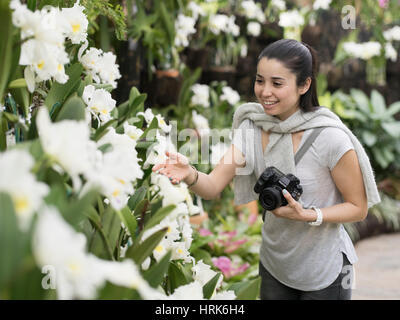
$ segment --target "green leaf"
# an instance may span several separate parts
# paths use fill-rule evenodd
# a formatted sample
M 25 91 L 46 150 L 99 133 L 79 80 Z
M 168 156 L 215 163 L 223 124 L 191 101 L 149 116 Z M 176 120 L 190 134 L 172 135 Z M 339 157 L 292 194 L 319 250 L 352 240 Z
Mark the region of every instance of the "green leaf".
M 173 16 L 170 16 L 164 2 L 158 2 L 159 4 L 159 8 L 161 19 L 163 23 L 168 36 L 169 44 L 172 46 L 174 42 L 175 38 L 175 32 L 174 21 Z
M 0 298 L 3 294 L 3 290 L 5 287 L 7 282 L 11 281 L 13 276 L 18 269 L 27 251 L 27 239 L 27 235 L 21 231 L 18 225 L 17 216 L 15 212 L 13 202 L 10 196 L 5 193 L 0 193 L 0 272 Z
M 229 287 L 229 290 L 233 290 L 235 292 L 236 296 L 236 300 L 254 300 L 258 297 L 260 288 L 261 281 L 260 277 L 255 278 L 257 279 L 247 281 L 243 281 L 238 283 L 236 283 Z
M 9 87 L 9 89 L 21 88 L 25 88 L 27 87 L 26 80 L 23 78 L 18 78 L 20 79 L 16 79 L 10 82 Z
M 121 228 L 121 221 L 118 215 L 111 207 L 107 207 L 104 212 L 101 218 L 101 226 L 95 225 L 97 229 L 93 236 L 91 240 L 90 247 L 90 251 L 99 257 L 103 259 L 115 260 L 114 251 L 118 245 L 118 239 Z
M 26 87 L 22 87 L 20 88 L 14 88 L 16 89 L 10 88 L 9 90 L 12 96 L 15 100 L 18 105 L 22 107 L 24 117 L 27 118 L 29 114 L 30 99 L 30 95 Z
M 182 87 L 179 93 L 178 102 L 178 106 L 183 107 L 188 105 L 189 103 L 190 95 L 192 94 L 190 89 L 193 84 L 198 80 L 201 75 L 202 70 L 200 69 L 202 68 L 197 68 L 194 72 L 190 72 L 192 71 L 186 68 L 183 73 L 184 80 L 182 84 Z
M 137 113 L 144 108 L 144 103 L 147 98 L 147 94 L 140 94 L 140 93 L 136 87 L 132 87 L 130 92 L 129 99 L 129 100 L 118 106 L 119 120 L 119 124 L 121 124 L 127 120 L 128 119 L 132 117 Z
M 205 299 L 211 299 L 211 298 L 214 293 L 216 289 L 216 287 L 221 276 L 221 273 L 218 272 L 215 276 L 206 283 L 203 288 L 203 295 Z
M 13 53 L 12 49 L 13 41 L 13 36 L 12 38 L 13 31 L 11 11 L 9 7 L 9 1 L 1 1 L 0 4 L 0 62 L 0 103 L 3 103 L 4 91 L 6 90 L 7 86 L 10 76 L 10 72 L 12 72 L 12 65 Z
M 144 272 L 143 276 L 146 281 L 154 288 L 156 288 L 161 284 L 164 279 L 165 274 L 168 272 L 170 261 L 172 255 L 172 251 L 168 251 L 161 259 L 160 261 L 153 266 L 148 270 Z
M 132 237 L 135 235 L 137 226 L 137 222 L 135 217 L 127 205 L 123 209 L 119 210 L 117 210 L 117 212 L 119 215 L 121 220 L 128 229 L 129 232 Z
M 91 76 L 92 75 L 86 75 L 83 81 L 80 82 L 77 90 L 78 96 L 82 97 L 85 87 L 89 85 L 93 85 L 93 80 Z
M 382 154 L 380 149 L 372 149 L 372 152 L 374 156 L 374 158 L 383 169 L 387 168 L 389 164 L 389 163 L 385 157 Z
M 18 115 L 13 114 L 8 112 L 3 112 L 4 117 L 10 122 L 14 123 L 18 123 L 19 122 L 19 118 Z
M 44 103 L 49 109 L 58 102 L 62 105 L 66 100 L 73 92 L 77 92 L 81 81 L 81 75 L 83 70 L 83 66 L 79 63 L 77 63 L 67 68 L 65 72 L 69 76 L 69 80 L 65 84 L 57 83 L 59 82 L 54 82 L 44 102 Z
M 398 113 L 399 111 L 400 113 L 400 101 L 398 101 L 394 103 L 389 106 L 386 112 L 386 114 L 389 118 L 390 117 Z
M 374 145 L 375 144 L 377 140 L 377 136 L 369 131 L 363 131 L 362 134 L 362 138 L 365 144 L 370 147 Z
M 101 221 L 100 216 L 96 210 L 94 206 L 90 206 L 87 210 L 84 211 L 84 213 L 97 227 L 101 227 Z
M 396 122 L 392 121 L 394 122 L 383 122 L 381 125 L 386 132 L 390 135 L 395 138 L 400 138 L 400 122 Z
M 85 218 L 84 212 L 90 209 L 89 208 L 93 206 L 99 193 L 95 190 L 92 190 L 77 199 L 74 199 L 70 201 L 66 207 L 61 210 L 62 213 L 66 221 L 70 223 L 71 225 L 76 226 L 81 222 L 83 218 Z
M 4 151 L 7 147 L 7 144 L 6 133 L 8 130 L 8 124 L 6 119 L 4 115 L 4 113 L 0 113 L 0 151 Z
M 185 271 L 180 264 L 175 262 L 171 262 L 169 266 L 168 273 L 168 289 L 171 294 L 175 291 L 175 289 L 183 285 L 189 284 L 190 283 L 192 279 L 190 279 Z
M 390 147 L 386 146 L 381 149 L 382 155 L 387 161 L 388 163 L 392 163 L 395 159 L 395 154 L 392 152 Z
M 151 255 L 153 251 L 157 246 L 166 234 L 169 228 L 163 228 L 153 234 L 141 243 L 140 244 L 129 247 L 126 253 L 126 257 L 130 258 L 134 260 L 136 264 L 141 265 L 146 258 Z
M 145 223 L 144 230 L 145 230 L 149 229 L 157 225 L 167 216 L 176 208 L 176 205 L 171 204 L 171 205 L 166 206 L 159 209 L 149 220 L 146 224 Z
M 364 92 L 358 89 L 350 89 L 350 93 L 356 103 L 358 108 L 365 113 L 367 114 L 371 113 L 369 100 L 367 96 Z
M 148 127 L 144 132 L 140 138 L 140 139 L 147 138 L 145 139 L 150 139 L 154 138 L 153 136 L 149 136 L 149 133 L 153 133 L 155 136 L 155 130 L 153 130 L 158 128 L 158 120 L 155 116 L 152 121 Z
M 375 113 L 383 115 L 386 111 L 386 104 L 384 98 L 379 92 L 374 89 L 371 93 L 371 104 L 375 112 Z
M 128 205 L 131 210 L 133 210 L 136 208 L 137 204 L 143 200 L 146 195 L 147 191 L 147 188 L 144 186 L 142 186 L 136 190 L 134 194 L 130 197 L 128 201 Z
M 147 211 L 149 203 L 150 203 L 148 199 L 143 199 L 137 204 L 134 210 L 134 215 L 138 217 L 142 217 L 146 212 L 144 211 Z
M 78 121 L 85 120 L 85 104 L 82 99 L 75 93 L 64 103 L 64 104 L 61 109 L 56 118 L 56 121 L 69 120 L 76 120 Z

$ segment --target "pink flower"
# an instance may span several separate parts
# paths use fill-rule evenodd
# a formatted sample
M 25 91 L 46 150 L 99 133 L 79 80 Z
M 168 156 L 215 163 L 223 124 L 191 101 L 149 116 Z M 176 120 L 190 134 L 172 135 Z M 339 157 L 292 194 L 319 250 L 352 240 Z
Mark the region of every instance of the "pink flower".
M 248 216 L 243 213 L 239 213 L 239 220 L 243 222 L 246 222 L 251 226 L 252 225 L 257 221 L 258 215 L 259 214 L 250 213 L 246 221 L 246 218 Z
M 379 6 L 382 8 L 387 8 L 389 1 L 390 0 L 379 0 Z
M 235 236 L 237 235 L 237 231 L 235 230 L 233 231 L 229 231 L 221 232 L 220 235 L 224 235 L 228 236 L 229 239 L 231 239 Z
M 247 242 L 247 239 L 240 239 L 242 240 L 237 240 L 226 244 L 226 247 L 224 251 L 226 253 L 231 253 L 240 248 L 241 245 Z
M 202 229 L 199 229 L 199 232 L 200 236 L 209 236 L 214 234 L 209 230 L 204 228 L 200 228 Z
M 219 269 L 220 269 L 226 279 L 230 278 L 236 275 L 243 273 L 250 266 L 249 263 L 245 263 L 239 266 L 233 265 L 232 266 L 232 262 L 228 257 L 224 256 L 223 256 L 216 258 L 212 258 L 212 261 L 215 266 Z

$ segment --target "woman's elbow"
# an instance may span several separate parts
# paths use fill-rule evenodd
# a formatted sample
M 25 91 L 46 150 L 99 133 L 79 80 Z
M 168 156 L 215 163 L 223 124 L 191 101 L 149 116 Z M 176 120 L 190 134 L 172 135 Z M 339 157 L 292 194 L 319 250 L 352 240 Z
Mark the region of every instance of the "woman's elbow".
M 202 197 L 205 200 L 214 200 L 218 198 L 219 198 L 221 193 L 219 192 L 214 192 L 216 193 L 209 194 Z
M 358 221 L 360 222 L 364 220 L 365 220 L 368 215 L 368 208 L 367 204 L 365 204 L 359 207 L 359 217 Z

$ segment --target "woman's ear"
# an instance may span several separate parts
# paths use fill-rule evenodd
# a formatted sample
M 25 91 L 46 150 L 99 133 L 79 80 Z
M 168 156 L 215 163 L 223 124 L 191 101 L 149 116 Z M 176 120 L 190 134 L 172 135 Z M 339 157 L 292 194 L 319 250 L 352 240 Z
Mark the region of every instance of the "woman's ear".
M 309 77 L 307 77 L 303 85 L 301 86 L 299 86 L 299 94 L 302 95 L 306 93 L 309 89 L 311 85 L 312 81 L 313 80 Z

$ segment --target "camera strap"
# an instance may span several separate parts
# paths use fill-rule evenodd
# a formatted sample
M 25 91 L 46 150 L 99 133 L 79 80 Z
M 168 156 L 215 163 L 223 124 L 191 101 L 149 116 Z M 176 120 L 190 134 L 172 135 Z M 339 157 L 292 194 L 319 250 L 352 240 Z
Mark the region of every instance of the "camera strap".
M 301 147 L 296 153 L 294 158 L 295 162 L 295 166 L 300 161 L 306 152 L 318 136 L 325 127 L 317 127 L 313 129 L 311 133 Z M 265 221 L 265 216 L 266 210 L 264 210 L 262 216 L 262 220 Z
M 296 153 L 294 158 L 295 162 L 295 166 L 300 161 L 306 152 L 315 140 L 320 133 L 325 127 L 316 127 L 318 128 L 314 128 L 309 136 L 298 151 Z

